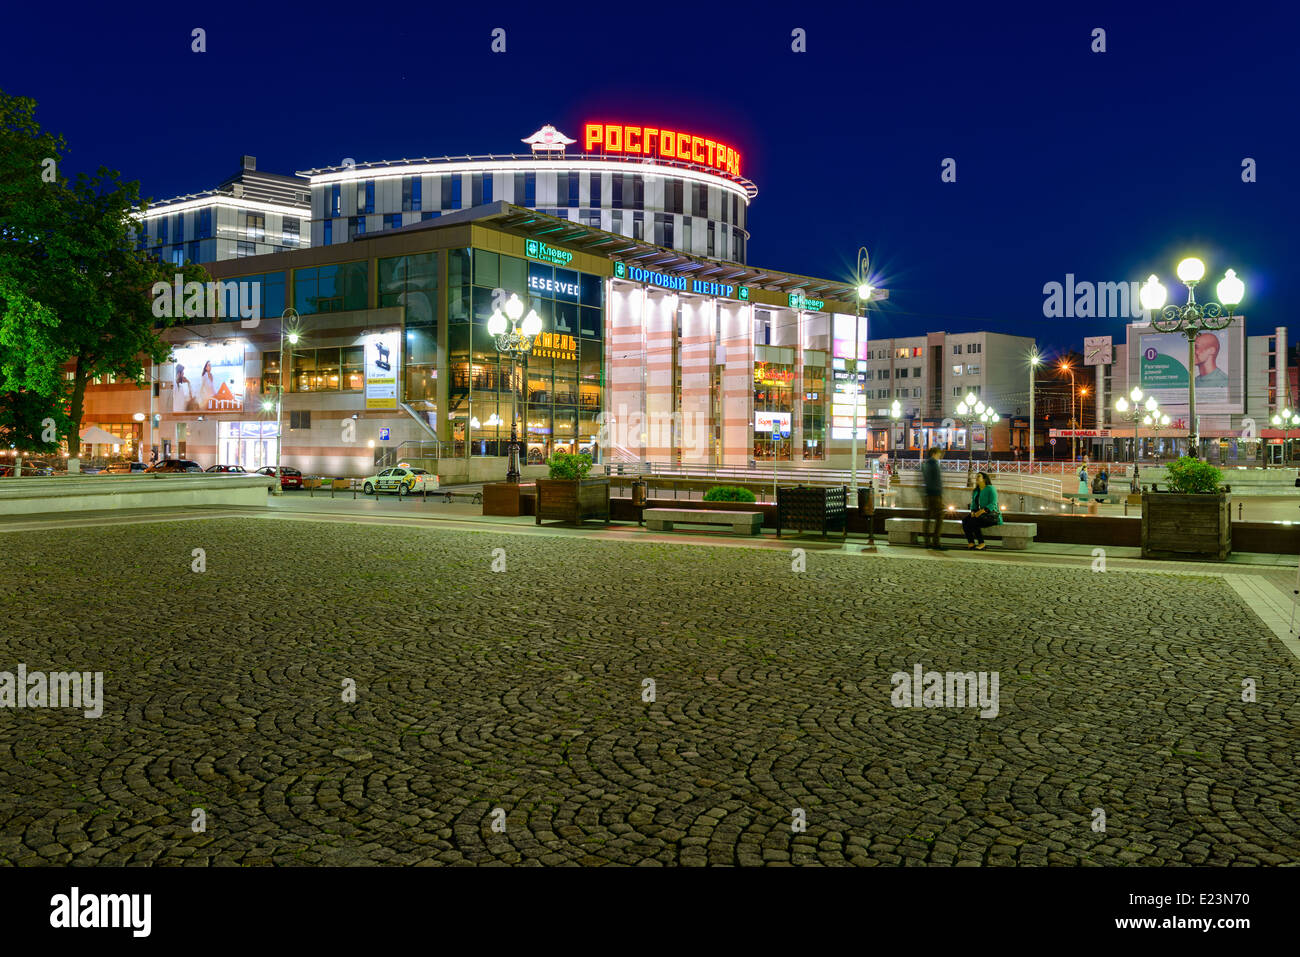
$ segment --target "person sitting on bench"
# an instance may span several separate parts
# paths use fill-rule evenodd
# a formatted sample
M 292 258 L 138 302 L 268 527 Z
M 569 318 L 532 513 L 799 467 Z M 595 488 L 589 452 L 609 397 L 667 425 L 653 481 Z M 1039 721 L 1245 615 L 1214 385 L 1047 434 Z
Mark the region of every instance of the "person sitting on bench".
M 986 473 L 982 471 L 976 474 L 969 515 L 962 518 L 963 529 L 968 541 L 968 549 L 984 550 L 986 546 L 983 535 L 983 529 L 1003 522 L 998 503 L 997 493 Z

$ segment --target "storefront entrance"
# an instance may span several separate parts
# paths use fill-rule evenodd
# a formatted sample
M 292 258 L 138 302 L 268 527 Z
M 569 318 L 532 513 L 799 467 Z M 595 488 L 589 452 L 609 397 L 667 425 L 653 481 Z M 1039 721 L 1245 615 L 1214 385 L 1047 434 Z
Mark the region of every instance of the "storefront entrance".
M 254 471 L 265 466 L 278 464 L 278 438 L 277 423 L 272 421 L 232 422 L 218 422 L 218 461 L 214 464 L 242 466 L 246 471 Z

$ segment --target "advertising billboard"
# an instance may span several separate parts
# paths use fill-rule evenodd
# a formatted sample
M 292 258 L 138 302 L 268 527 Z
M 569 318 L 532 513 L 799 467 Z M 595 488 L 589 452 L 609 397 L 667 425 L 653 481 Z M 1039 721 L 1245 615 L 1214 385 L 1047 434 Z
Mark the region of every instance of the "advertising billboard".
M 756 411 L 755 416 L 755 432 L 775 432 L 780 435 L 788 435 L 791 430 L 791 413 L 786 412 Z
M 1239 320 L 1223 330 L 1198 332 L 1193 342 L 1192 373 L 1195 377 L 1197 413 L 1239 413 L 1243 411 L 1244 376 L 1244 324 Z M 1186 408 L 1189 376 L 1187 338 L 1180 333 L 1154 333 L 1142 333 L 1139 342 L 1139 383 L 1144 392 L 1154 396 L 1162 406 Z
M 365 361 L 365 409 L 397 409 L 397 377 L 399 366 L 400 333 L 394 331 L 369 335 L 364 341 Z
M 213 342 L 174 349 L 172 374 L 173 412 L 242 412 L 246 387 L 244 372 L 244 345 Z

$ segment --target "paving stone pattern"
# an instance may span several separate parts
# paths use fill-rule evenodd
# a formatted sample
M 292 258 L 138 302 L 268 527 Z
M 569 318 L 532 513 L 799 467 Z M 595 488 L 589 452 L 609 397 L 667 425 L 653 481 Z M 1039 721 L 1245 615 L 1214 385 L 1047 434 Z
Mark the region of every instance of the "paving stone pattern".
M 1219 578 L 1049 567 L 808 552 L 806 573 L 792 573 L 789 552 L 310 522 L 223 520 L 9 533 L 0 552 L 0 669 L 105 671 L 105 715 L 93 720 L 71 709 L 0 710 L 0 862 L 11 864 L 677 864 L 1036 865 L 1283 864 L 1300 860 L 1299 666 Z M 1000 673 L 1000 715 L 981 719 L 973 709 L 894 709 L 889 676 L 920 663 L 927 669 Z M 1241 702 L 1241 680 L 1258 680 L 1258 703 Z M 190 571 L 194 547 L 206 548 L 207 572 Z M 207 811 L 206 832 L 190 830 L 193 808 Z M 495 547 L 505 548 L 506 572 L 490 571 Z M 506 833 L 491 830 L 496 807 L 506 811 Z M 805 810 L 807 831 L 792 831 L 793 809 Z M 356 703 L 341 700 L 346 678 L 356 680 Z M 643 702 L 644 678 L 656 681 L 657 701 Z M 1106 832 L 1092 830 L 1093 808 L 1105 810 Z

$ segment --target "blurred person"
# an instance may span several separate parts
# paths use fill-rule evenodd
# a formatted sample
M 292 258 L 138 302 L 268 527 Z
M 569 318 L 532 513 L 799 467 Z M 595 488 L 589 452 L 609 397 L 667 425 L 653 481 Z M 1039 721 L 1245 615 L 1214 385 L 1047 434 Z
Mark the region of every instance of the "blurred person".
M 931 447 L 922 468 L 922 474 L 925 514 L 925 536 L 928 548 L 932 550 L 942 550 L 941 537 L 943 517 L 943 489 L 942 472 L 939 464 L 943 449 L 939 447 Z

